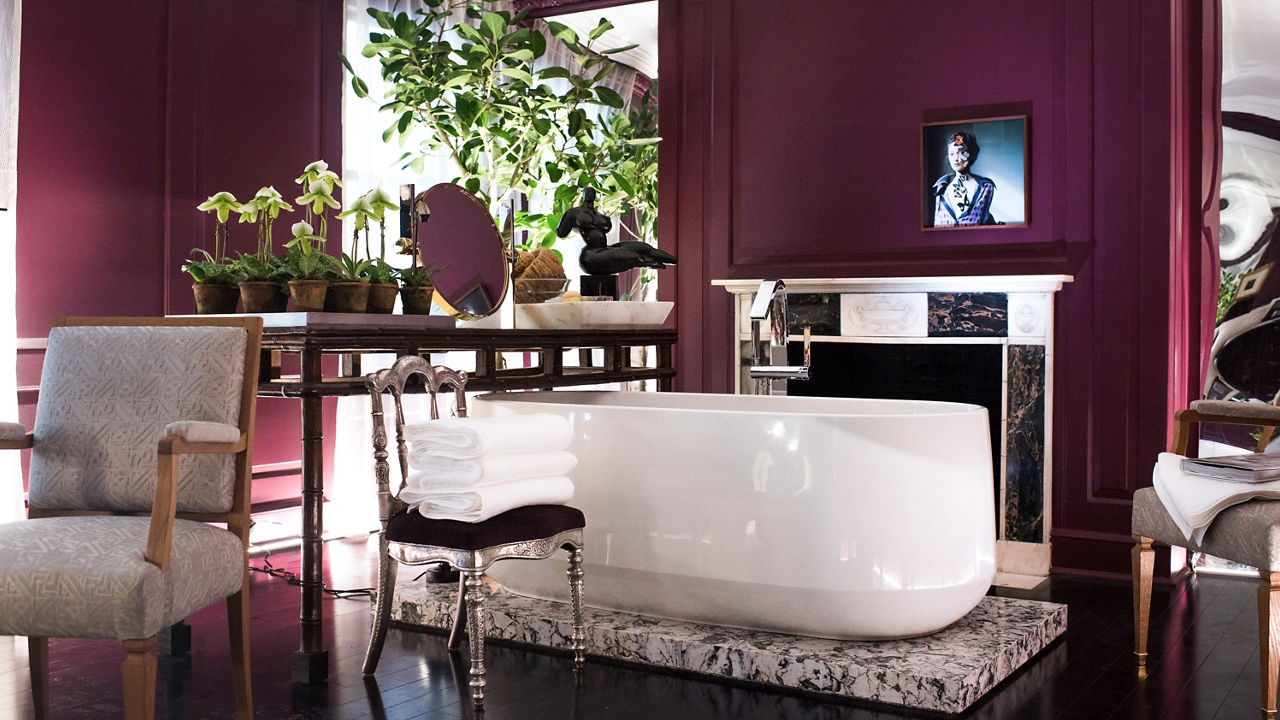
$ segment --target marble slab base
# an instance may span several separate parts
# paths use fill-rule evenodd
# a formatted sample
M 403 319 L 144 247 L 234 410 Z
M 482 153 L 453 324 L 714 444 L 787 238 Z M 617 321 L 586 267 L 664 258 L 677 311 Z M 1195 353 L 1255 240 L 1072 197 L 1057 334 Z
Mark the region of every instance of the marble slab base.
M 961 713 L 1065 631 L 1067 615 L 1066 605 L 986 596 L 971 613 L 939 633 L 915 639 L 875 642 L 829 640 L 699 624 L 586 607 L 587 655 L 813 692 L 946 713 Z M 493 585 L 486 609 L 489 637 L 567 650 L 571 633 L 571 614 L 567 604 L 518 596 Z M 446 629 L 451 627 L 457 588 L 456 584 L 429 584 L 400 579 L 392 612 L 393 620 L 412 625 Z

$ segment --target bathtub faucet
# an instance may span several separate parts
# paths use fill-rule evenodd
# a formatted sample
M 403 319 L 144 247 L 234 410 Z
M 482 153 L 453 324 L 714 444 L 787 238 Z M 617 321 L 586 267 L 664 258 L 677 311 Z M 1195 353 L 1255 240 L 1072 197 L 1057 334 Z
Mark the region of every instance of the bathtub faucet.
M 774 348 L 781 348 L 780 359 L 786 363 L 785 352 L 789 332 L 787 310 L 787 294 L 785 284 L 782 280 L 771 281 L 765 280 L 760 284 L 749 312 L 751 323 L 752 362 L 748 375 L 756 381 L 756 394 L 771 394 L 773 380 L 808 380 L 810 363 L 810 329 L 806 326 L 804 330 L 804 364 L 799 366 L 780 364 L 762 364 L 762 348 L 769 363 L 775 362 Z M 767 345 L 761 341 L 760 324 L 766 320 L 770 321 L 770 338 Z

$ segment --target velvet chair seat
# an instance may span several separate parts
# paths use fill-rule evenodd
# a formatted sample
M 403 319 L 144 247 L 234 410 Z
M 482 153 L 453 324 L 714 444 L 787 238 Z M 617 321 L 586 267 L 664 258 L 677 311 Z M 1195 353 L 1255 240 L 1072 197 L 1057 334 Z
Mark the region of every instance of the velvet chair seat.
M 441 519 L 429 519 L 414 511 L 399 513 L 387 521 L 386 540 L 395 543 L 447 547 L 460 550 L 476 550 L 536 538 L 549 538 L 571 529 L 585 527 L 585 518 L 581 511 L 573 507 L 560 505 L 535 505 L 512 509 L 482 522 L 474 523 Z

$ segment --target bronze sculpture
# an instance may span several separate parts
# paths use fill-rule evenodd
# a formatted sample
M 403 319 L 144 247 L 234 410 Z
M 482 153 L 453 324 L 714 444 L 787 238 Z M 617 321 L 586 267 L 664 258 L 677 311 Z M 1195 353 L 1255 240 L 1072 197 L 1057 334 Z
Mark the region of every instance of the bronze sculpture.
M 612 226 L 611 219 L 595 210 L 596 189 L 588 187 L 585 191 L 582 205 L 571 208 L 564 213 L 557 228 L 558 237 L 567 237 L 572 230 L 577 229 L 586 244 L 579 256 L 579 264 L 584 271 L 592 275 L 612 275 L 635 267 L 663 268 L 677 262 L 674 255 L 640 241 L 621 241 L 612 245 L 606 245 L 606 237 Z

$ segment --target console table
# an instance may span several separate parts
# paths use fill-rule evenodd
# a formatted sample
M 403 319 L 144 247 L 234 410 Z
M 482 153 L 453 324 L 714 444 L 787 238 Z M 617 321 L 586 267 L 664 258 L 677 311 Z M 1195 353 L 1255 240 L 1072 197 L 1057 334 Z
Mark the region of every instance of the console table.
M 262 376 L 258 396 L 300 398 L 302 407 L 301 645 L 293 657 L 293 682 L 318 685 L 328 677 L 328 654 L 322 642 L 323 476 L 322 439 L 324 397 L 365 394 L 359 356 L 371 353 L 410 355 L 462 351 L 475 353 L 475 371 L 469 372 L 467 391 L 536 389 L 654 379 L 660 391 L 670 391 L 675 373 L 671 355 L 678 331 L 667 328 L 540 330 L 455 328 L 453 319 L 442 316 L 373 315 L 330 313 L 269 313 L 264 316 Z M 500 359 L 503 352 L 530 353 L 538 357 L 529 367 L 504 367 Z M 652 347 L 657 367 L 642 367 L 631 364 L 631 348 Z M 326 354 L 342 357 L 338 374 L 325 375 L 322 359 Z M 300 367 L 296 375 L 281 373 L 282 357 L 297 356 Z M 592 364 L 592 349 L 603 349 L 603 363 Z M 565 364 L 565 356 L 576 350 L 576 363 Z

